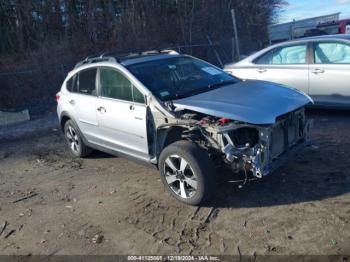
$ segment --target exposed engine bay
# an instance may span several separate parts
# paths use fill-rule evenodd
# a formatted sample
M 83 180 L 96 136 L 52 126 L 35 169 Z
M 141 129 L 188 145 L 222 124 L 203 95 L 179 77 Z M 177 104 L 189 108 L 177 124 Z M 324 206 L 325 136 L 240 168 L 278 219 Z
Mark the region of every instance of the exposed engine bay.
M 306 144 L 309 140 L 309 136 L 310 122 L 306 121 L 305 117 L 304 108 L 302 108 L 278 117 L 275 124 L 263 125 L 255 125 L 229 119 L 210 116 L 195 112 L 186 110 L 182 110 L 178 112 L 176 117 L 172 122 L 169 118 L 169 123 L 161 125 L 159 129 L 180 126 L 186 130 L 182 132 L 182 137 L 194 141 L 204 147 L 213 155 L 220 159 L 235 172 L 245 171 L 250 172 L 255 177 L 260 178 L 269 173 L 281 164 L 280 158 L 299 145 Z

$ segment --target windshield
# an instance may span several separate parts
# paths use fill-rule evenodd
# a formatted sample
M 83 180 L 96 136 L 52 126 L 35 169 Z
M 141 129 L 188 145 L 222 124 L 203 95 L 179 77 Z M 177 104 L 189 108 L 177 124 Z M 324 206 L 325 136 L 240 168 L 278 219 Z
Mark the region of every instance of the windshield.
M 155 96 L 164 101 L 182 98 L 205 92 L 211 89 L 220 87 L 229 84 L 236 83 L 238 80 L 232 76 L 203 61 L 188 57 L 173 57 L 175 58 L 164 59 L 129 65 L 128 68 Z

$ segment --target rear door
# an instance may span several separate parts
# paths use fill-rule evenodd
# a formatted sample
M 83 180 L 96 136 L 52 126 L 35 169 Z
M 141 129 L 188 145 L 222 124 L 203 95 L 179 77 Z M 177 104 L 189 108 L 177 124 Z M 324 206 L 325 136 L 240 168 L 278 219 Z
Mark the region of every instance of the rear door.
M 258 58 L 254 61 L 255 65 L 255 71 L 256 79 L 274 82 L 296 88 L 306 93 L 309 91 L 308 66 L 308 43 L 299 43 L 291 45 L 279 47 L 277 47 L 271 50 Z
M 73 118 L 86 139 L 90 142 L 96 142 L 96 137 L 98 133 L 98 124 L 96 110 L 96 84 L 97 68 L 88 68 L 80 71 L 73 76 L 67 82 L 67 90 L 69 91 L 68 106 L 68 110 L 73 116 Z
M 123 73 L 113 68 L 107 67 L 101 67 L 99 70 L 99 96 L 96 104 L 99 127 L 99 138 L 104 146 L 117 151 L 128 154 L 144 159 L 149 159 L 148 150 L 147 135 L 146 118 L 147 108 L 144 95 L 139 91 Z
M 313 44 L 313 57 L 314 63 L 310 65 L 309 73 L 310 83 L 310 94 L 317 104 L 328 106 L 350 106 L 350 44 L 345 42 L 335 41 L 320 41 Z

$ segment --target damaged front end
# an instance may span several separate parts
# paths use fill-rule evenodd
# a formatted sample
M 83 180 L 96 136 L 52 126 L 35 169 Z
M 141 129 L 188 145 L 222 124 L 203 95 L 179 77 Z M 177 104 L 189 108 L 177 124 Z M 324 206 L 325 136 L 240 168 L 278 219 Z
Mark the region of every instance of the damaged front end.
M 274 124 L 262 125 L 256 125 L 228 119 L 209 116 L 193 112 L 181 112 L 174 122 L 161 126 L 166 129 L 170 126 L 181 126 L 187 130 L 182 133 L 182 137 L 197 142 L 206 148 L 215 159 L 221 159 L 225 163 L 236 173 L 241 171 L 250 172 L 255 177 L 260 178 L 268 174 L 282 164 L 291 151 L 295 151 L 302 148 L 309 143 L 309 135 L 311 122 L 306 120 L 305 116 L 304 107 L 278 117 Z
M 202 126 L 205 130 L 215 141 L 224 156 L 224 161 L 229 164 L 233 171 L 238 172 L 243 170 L 251 172 L 255 177 L 260 178 L 269 173 L 280 165 L 291 150 L 295 150 L 307 144 L 309 140 L 310 121 L 306 121 L 305 116 L 304 109 L 300 109 L 296 111 L 291 112 L 277 118 L 276 123 L 271 125 L 253 125 L 226 119 L 220 119 L 214 123 L 209 121 Z

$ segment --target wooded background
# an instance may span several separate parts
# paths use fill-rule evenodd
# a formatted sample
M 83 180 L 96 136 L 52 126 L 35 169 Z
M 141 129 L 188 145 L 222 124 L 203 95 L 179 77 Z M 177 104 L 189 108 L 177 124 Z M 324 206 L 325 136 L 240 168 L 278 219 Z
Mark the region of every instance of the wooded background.
M 0 109 L 29 107 L 33 112 L 41 112 L 51 108 L 54 104 L 54 94 L 59 91 L 60 86 L 67 72 L 71 70 L 76 62 L 91 54 L 110 51 L 125 52 L 142 49 L 146 50 L 159 48 L 185 46 L 180 51 L 198 56 L 218 65 L 216 51 L 224 62 L 232 62 L 232 45 L 233 29 L 230 9 L 235 9 L 241 53 L 248 54 L 263 47 L 267 42 L 267 26 L 274 21 L 285 4 L 284 0 L 31 0 L 0 0 Z M 214 45 L 207 46 L 210 40 Z

